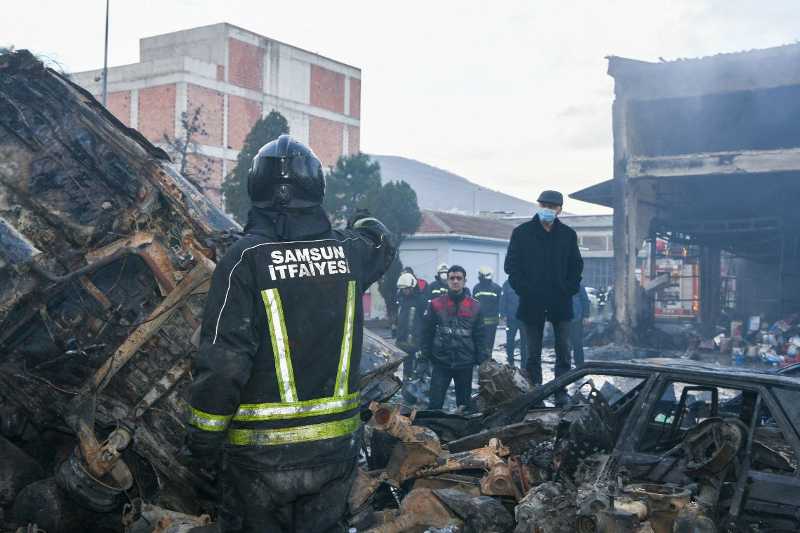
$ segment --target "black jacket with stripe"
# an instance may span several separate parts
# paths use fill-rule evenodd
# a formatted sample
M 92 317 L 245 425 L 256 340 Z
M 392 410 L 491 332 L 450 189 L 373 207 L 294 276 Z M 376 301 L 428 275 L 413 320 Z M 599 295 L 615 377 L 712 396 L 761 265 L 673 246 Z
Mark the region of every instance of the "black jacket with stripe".
M 356 444 L 352 434 L 360 427 L 358 389 L 363 324 L 362 293 L 386 271 L 395 254 L 389 235 L 375 228 L 338 231 L 332 230 L 321 208 L 286 215 L 253 208 L 244 237 L 231 247 L 216 267 L 208 296 L 202 326 L 200 347 L 193 365 L 194 379 L 190 391 L 189 446 L 195 456 L 215 457 L 224 444 L 230 456 L 266 468 L 292 468 L 352 459 Z
M 500 300 L 502 296 L 502 287 L 490 280 L 484 279 L 474 286 L 472 294 L 473 298 L 479 301 L 481 305 L 481 310 L 484 317 L 484 324 L 488 326 L 496 326 L 499 322 L 500 304 Z

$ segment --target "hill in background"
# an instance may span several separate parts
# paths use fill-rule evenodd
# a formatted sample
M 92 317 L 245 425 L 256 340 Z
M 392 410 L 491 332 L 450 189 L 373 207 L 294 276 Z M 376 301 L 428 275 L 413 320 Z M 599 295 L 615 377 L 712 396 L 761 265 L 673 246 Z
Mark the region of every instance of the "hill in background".
M 380 164 L 383 182 L 404 180 L 415 190 L 420 208 L 466 214 L 474 214 L 484 212 L 510 211 L 517 216 L 532 216 L 536 208 L 535 204 L 504 193 L 480 186 L 463 177 L 418 161 L 400 156 L 374 155 L 370 154 L 371 158 Z

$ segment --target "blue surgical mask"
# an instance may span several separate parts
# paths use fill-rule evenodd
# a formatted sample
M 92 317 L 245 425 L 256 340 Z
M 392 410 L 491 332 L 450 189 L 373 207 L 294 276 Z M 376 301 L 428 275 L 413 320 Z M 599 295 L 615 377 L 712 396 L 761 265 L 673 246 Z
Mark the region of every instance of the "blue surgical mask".
M 546 208 L 540 208 L 538 211 L 538 215 L 541 221 L 548 224 L 552 224 L 556 217 L 556 211 L 552 209 Z

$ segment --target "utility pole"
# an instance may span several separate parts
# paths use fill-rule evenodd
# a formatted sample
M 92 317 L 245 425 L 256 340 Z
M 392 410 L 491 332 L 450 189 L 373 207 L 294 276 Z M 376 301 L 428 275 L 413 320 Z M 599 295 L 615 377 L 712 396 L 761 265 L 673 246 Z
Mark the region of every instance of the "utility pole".
M 108 44 L 109 22 L 109 8 L 110 0 L 106 0 L 105 34 L 104 55 L 104 62 L 102 78 L 102 103 L 105 108 L 107 105 L 107 85 L 108 63 Z

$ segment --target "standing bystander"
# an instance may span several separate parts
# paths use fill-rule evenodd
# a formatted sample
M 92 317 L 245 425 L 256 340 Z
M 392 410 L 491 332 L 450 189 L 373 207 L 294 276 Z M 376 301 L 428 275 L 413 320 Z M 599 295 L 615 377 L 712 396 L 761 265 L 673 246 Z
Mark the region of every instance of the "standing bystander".
M 488 359 L 482 313 L 478 301 L 467 295 L 465 290 L 466 272 L 462 266 L 454 265 L 447 271 L 448 289 L 445 294 L 431 300 L 424 319 L 422 337 L 422 355 L 432 362 L 429 409 L 441 409 L 451 380 L 454 381 L 457 406 L 469 409 L 473 367 Z
M 527 335 L 528 353 L 526 369 L 532 382 L 537 385 L 542 383 L 541 354 L 544 324 L 547 320 L 554 326 L 556 359 L 554 376 L 558 377 L 570 369 L 569 328 L 573 314 L 571 297 L 579 291 L 583 265 L 576 233 L 557 218 L 563 207 L 563 195 L 556 191 L 543 191 L 538 200 L 540 207 L 536 215 L 531 220 L 516 227 L 512 233 L 505 262 L 505 269 L 511 285 L 521 298 L 517 316 L 523 323 Z

